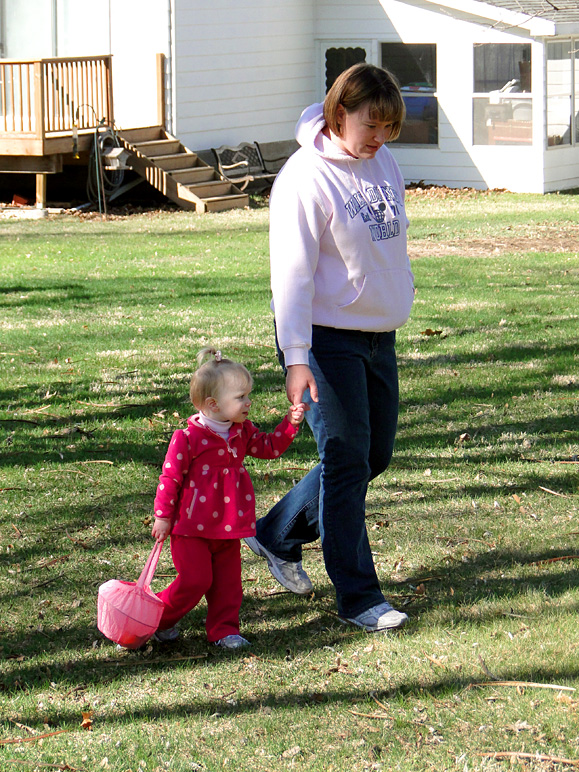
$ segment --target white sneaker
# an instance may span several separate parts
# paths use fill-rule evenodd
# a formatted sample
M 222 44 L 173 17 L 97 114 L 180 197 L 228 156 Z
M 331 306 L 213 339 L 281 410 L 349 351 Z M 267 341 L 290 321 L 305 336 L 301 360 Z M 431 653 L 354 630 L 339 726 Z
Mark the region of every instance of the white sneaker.
M 240 635 L 236 634 L 232 634 L 220 639 L 213 645 L 231 650 L 248 647 L 252 644 Z
M 153 636 L 155 640 L 162 643 L 166 643 L 175 641 L 179 635 L 179 629 L 175 626 L 165 630 L 157 630 Z
M 305 595 L 313 592 L 313 585 L 307 574 L 302 567 L 302 562 L 293 562 L 282 560 L 270 552 L 258 542 L 257 537 L 247 537 L 243 539 L 247 545 L 256 555 L 266 558 L 270 572 L 277 581 L 287 589 L 296 594 L 301 595 Z
M 404 613 L 398 611 L 385 601 L 365 611 L 353 618 L 345 618 L 350 622 L 364 629 L 369 632 L 377 632 L 390 629 L 394 629 L 402 627 L 408 620 L 408 616 Z

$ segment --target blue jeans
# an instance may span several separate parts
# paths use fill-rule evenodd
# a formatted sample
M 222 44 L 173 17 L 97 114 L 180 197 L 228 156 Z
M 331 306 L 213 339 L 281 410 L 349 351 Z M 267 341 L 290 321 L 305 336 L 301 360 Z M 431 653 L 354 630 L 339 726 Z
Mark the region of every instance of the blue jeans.
M 296 562 L 302 559 L 302 546 L 320 537 L 326 569 L 336 591 L 338 610 L 341 615 L 352 618 L 384 600 L 374 566 L 365 523 L 365 500 L 369 481 L 386 469 L 392 456 L 398 417 L 398 380 L 395 350 L 395 332 L 377 333 L 313 326 L 309 363 L 318 387 L 319 401 L 314 403 L 307 392 L 305 399 L 311 407 L 305 415 L 317 443 L 320 462 L 258 522 L 256 534 L 260 543 L 280 559 Z

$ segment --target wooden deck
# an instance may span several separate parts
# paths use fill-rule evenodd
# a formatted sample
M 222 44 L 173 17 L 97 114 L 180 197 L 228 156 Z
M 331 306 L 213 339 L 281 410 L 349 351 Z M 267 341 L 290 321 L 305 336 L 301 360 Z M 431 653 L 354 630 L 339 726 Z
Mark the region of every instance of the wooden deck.
M 79 150 L 90 147 L 91 135 L 100 124 L 113 125 L 112 56 L 97 56 L 92 57 L 28 60 L 0 60 L 0 157 L 25 158 L 37 158 L 75 152 L 74 137 L 78 133 Z M 18 161 L 3 162 L 11 170 L 0 167 L 0 171 L 18 171 Z M 34 165 L 30 160 L 22 163 L 22 171 L 29 171 Z
M 64 163 L 88 157 L 95 144 L 95 134 L 100 127 L 113 129 L 114 125 L 113 104 L 112 56 L 91 57 L 30 60 L 0 60 L 0 173 L 36 173 L 36 207 L 46 207 L 46 174 L 62 172 Z M 168 198 L 184 208 L 202 213 L 248 205 L 249 197 L 165 131 L 164 55 L 157 54 L 157 84 L 159 125 L 115 132 L 118 142 L 125 149 L 129 167 Z

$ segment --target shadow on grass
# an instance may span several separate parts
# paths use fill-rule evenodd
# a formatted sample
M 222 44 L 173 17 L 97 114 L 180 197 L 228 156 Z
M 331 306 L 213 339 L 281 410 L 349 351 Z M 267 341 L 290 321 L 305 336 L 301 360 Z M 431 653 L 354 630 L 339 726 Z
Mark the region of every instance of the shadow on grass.
M 3 658 L 8 666 L 10 660 L 23 655 L 23 661 L 4 668 L 5 672 L 0 678 L 0 689 L 7 691 L 27 691 L 49 682 L 65 684 L 101 684 L 119 679 L 133 670 L 161 671 L 180 665 L 192 665 L 200 656 L 204 668 L 222 661 L 223 652 L 215 650 L 204 641 L 204 604 L 193 610 L 181 623 L 181 638 L 166 647 L 153 642 L 153 652 L 129 652 L 120 654 L 96 629 L 96 600 L 98 583 L 114 574 L 113 570 L 97 581 L 86 579 L 83 588 L 86 608 L 93 620 L 85 625 L 74 623 L 57 628 L 46 626 L 40 632 L 37 619 L 19 620 L 19 631 L 5 624 L 2 639 Z M 478 556 L 468 563 L 449 567 L 443 571 L 434 566 L 427 597 L 417 596 L 411 588 L 424 574 L 409 577 L 405 584 L 386 583 L 384 592 L 397 606 L 409 612 L 411 620 L 402 635 L 407 636 L 428 622 L 428 607 L 435 602 L 437 618 L 448 616 L 448 624 L 454 627 L 485 628 L 509 616 L 496 607 L 496 602 L 539 594 L 545 598 L 557 599 L 576 587 L 579 581 L 579 562 L 557 561 L 565 553 L 550 549 L 536 552 L 496 551 Z M 335 612 L 333 589 L 327 580 L 314 598 L 296 596 L 288 592 L 259 594 L 248 589 L 242 609 L 242 632 L 255 642 L 250 652 L 256 656 L 278 661 L 306 654 L 313 648 L 334 647 L 359 635 L 361 640 L 368 640 L 366 633 L 340 622 Z M 71 561 L 70 567 L 51 584 L 46 581 L 37 596 L 57 608 L 63 585 L 78 584 L 78 576 L 95 577 L 91 564 L 99 557 L 88 555 L 81 561 Z M 554 668 L 510 671 L 507 665 L 494 674 L 506 680 L 572 679 L 578 676 L 579 670 L 564 672 Z M 524 620 L 540 621 L 557 611 L 544 602 L 534 616 L 531 610 Z M 438 685 L 440 690 L 461 688 L 461 678 L 450 673 Z M 499 572 L 531 567 L 535 574 L 509 579 Z M 191 657 L 180 661 L 158 661 L 164 657 Z M 424 684 L 406 685 L 403 691 L 422 689 Z M 103 647 L 111 652 L 106 660 L 98 659 Z M 540 572 L 540 563 L 549 564 L 549 574 Z M 296 617 L 305 614 L 310 618 L 304 625 Z M 41 651 L 40 662 L 27 657 L 37 657 Z M 246 566 L 256 561 L 249 556 Z M 163 586 L 156 580 L 156 590 Z M 348 698 L 341 692 L 340 700 Z M 78 651 L 90 652 L 79 656 Z
M 93 324 L 98 309 L 106 310 L 101 322 L 123 318 L 126 329 L 134 315 L 145 309 L 148 315 L 151 308 L 160 307 L 166 311 L 190 309 L 194 302 L 201 309 L 205 303 L 217 304 L 238 301 L 237 309 L 247 307 L 253 300 L 267 306 L 268 292 L 266 281 L 262 285 L 252 276 L 225 276 L 207 272 L 207 274 L 167 278 L 160 276 L 105 279 L 83 283 L 46 279 L 42 281 L 3 287 L 0 293 L 0 310 L 26 313 L 29 319 L 43 318 L 48 314 L 69 317 L 73 312 L 78 315 L 70 321 L 72 325 L 78 319 L 79 326 L 84 321 Z M 146 325 L 148 334 L 155 333 L 149 317 L 141 322 Z M 169 332 L 165 325 L 162 329 L 165 335 Z M 121 317 L 117 312 L 122 309 L 125 314 Z M 77 334 L 82 336 L 82 327 Z
M 166 718 L 172 719 L 194 715 L 224 717 L 255 713 L 265 708 L 279 709 L 296 707 L 304 710 L 334 705 L 349 710 L 358 703 L 365 703 L 374 698 L 382 702 L 427 696 L 434 699 L 450 698 L 460 692 L 465 699 L 466 692 L 489 683 L 489 678 L 483 674 L 478 678 L 450 671 L 441 677 L 414 677 L 397 687 L 390 687 L 378 681 L 374 689 L 343 687 L 312 689 L 306 692 L 289 687 L 272 690 L 264 682 L 256 695 L 228 701 L 222 696 L 202 694 L 176 698 L 169 707 L 139 707 L 129 704 L 124 708 L 121 701 L 107 713 L 106 707 L 98 711 L 98 723 L 101 728 L 107 724 Z M 146 673 L 148 677 L 178 668 L 209 668 L 222 664 L 224 656 L 233 660 L 248 655 L 221 653 L 199 644 L 191 650 L 153 651 L 150 662 L 138 653 L 116 656 L 114 649 L 109 660 L 72 659 L 65 667 L 44 666 L 35 671 L 22 668 L 15 683 L 0 682 L 0 687 L 7 691 L 22 692 L 50 684 L 55 688 L 81 689 L 81 693 L 92 686 L 120 685 Z M 540 667 L 510 666 L 505 662 L 495 675 L 502 680 L 566 685 L 566 681 L 574 682 L 579 675 L 579 667 L 562 668 L 556 663 L 546 663 Z M 68 725 L 78 726 L 79 706 L 72 703 L 69 710 L 50 711 L 50 725 L 61 727 Z M 341 635 L 330 631 L 317 633 L 303 627 L 309 641 L 319 647 L 337 645 L 341 642 Z M 292 655 L 288 652 L 274 652 L 262 646 L 253 653 L 258 657 L 289 659 Z M 43 717 L 36 719 L 40 728 L 47 719 Z M 303 653 L 299 648 L 293 648 L 293 654 Z M 32 715 L 26 722 L 34 726 Z M 159 661 L 160 657 L 167 657 L 167 662 Z
M 42 464 L 60 465 L 104 460 L 116 463 L 129 461 L 160 466 L 169 440 L 174 430 L 185 425 L 187 417 L 195 412 L 187 397 L 190 372 L 185 372 L 182 379 L 164 380 L 165 386 L 131 391 L 127 385 L 128 393 L 99 396 L 91 387 L 100 380 L 69 382 L 58 380 L 0 391 L 0 404 L 18 408 L 16 413 L 7 412 L 0 420 L 0 468 L 33 467 Z M 279 369 L 259 373 L 254 382 L 254 399 L 283 391 L 283 375 Z M 43 409 L 51 410 L 47 401 L 42 408 L 37 407 L 46 393 L 47 386 L 57 392 L 61 404 L 68 413 L 60 416 L 42 414 Z M 283 416 L 267 413 L 259 417 L 251 417 L 262 431 L 271 432 Z M 140 381 L 155 381 L 159 377 L 152 373 L 139 372 Z M 122 431 L 111 430 L 112 423 L 118 423 Z M 131 378 L 131 373 L 124 372 L 116 378 Z M 109 408 L 99 403 L 100 399 L 112 403 Z M 316 451 L 311 443 L 307 448 L 308 454 Z M 74 451 L 67 447 L 74 442 Z

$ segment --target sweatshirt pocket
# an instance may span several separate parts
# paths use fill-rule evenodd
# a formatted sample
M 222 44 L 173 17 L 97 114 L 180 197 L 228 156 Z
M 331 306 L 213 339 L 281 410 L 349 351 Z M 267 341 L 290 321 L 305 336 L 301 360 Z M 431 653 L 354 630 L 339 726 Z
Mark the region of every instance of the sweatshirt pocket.
M 382 332 L 394 330 L 402 326 L 408 320 L 414 297 L 413 274 L 406 268 L 377 271 L 365 274 L 360 291 L 350 303 L 335 307 L 335 326 L 342 329 L 355 329 Z

